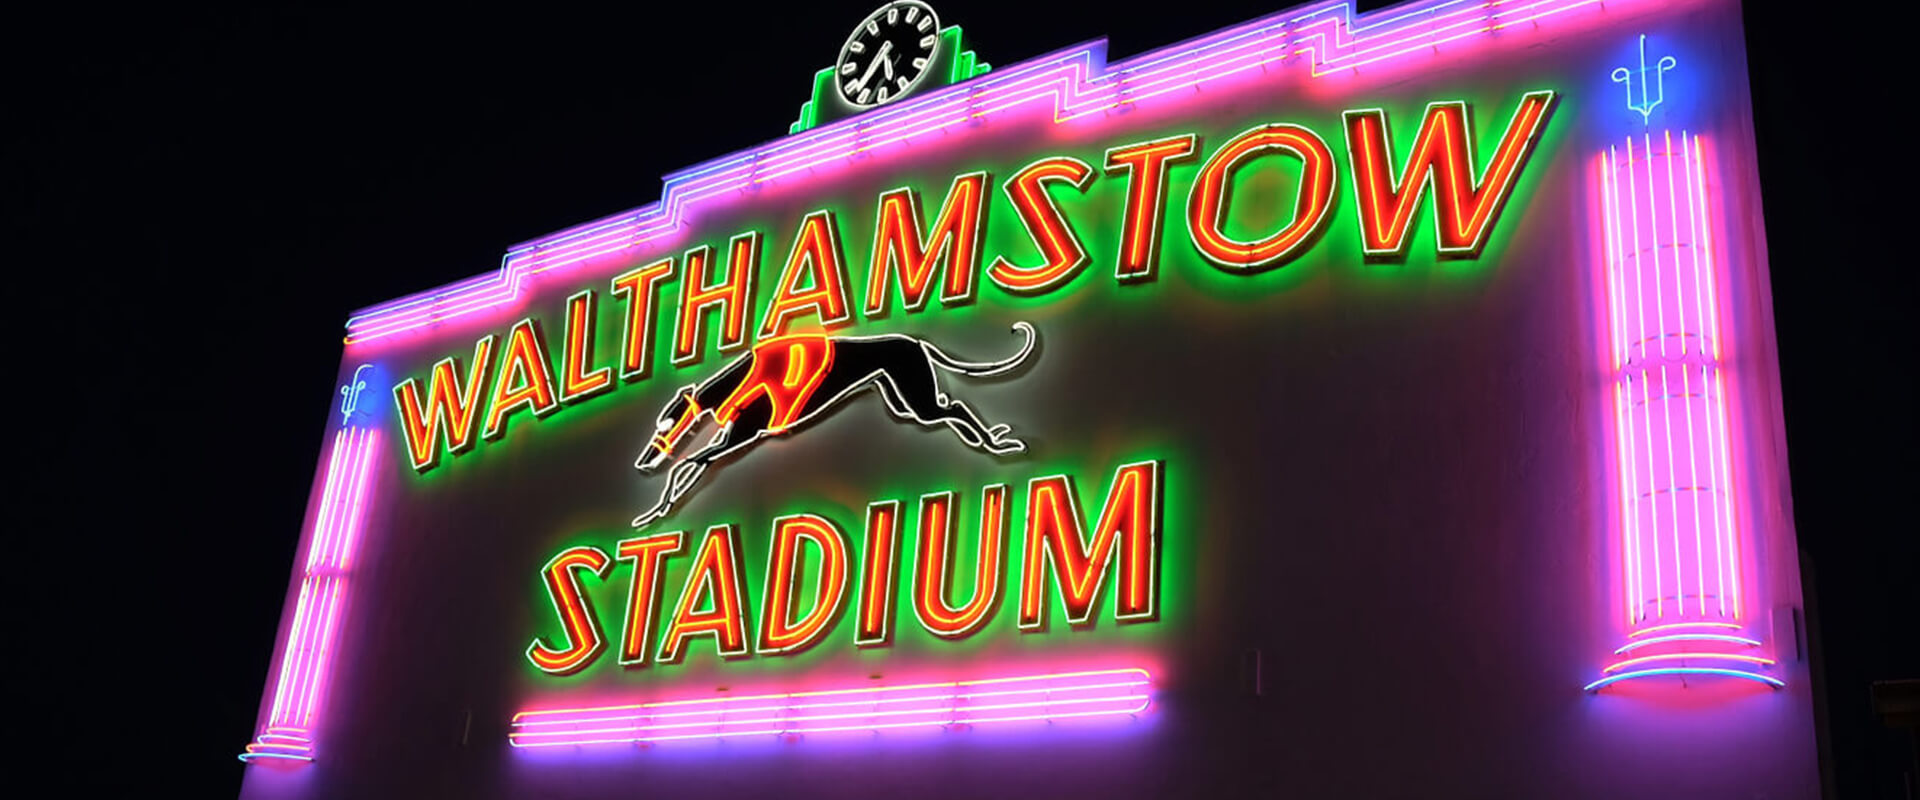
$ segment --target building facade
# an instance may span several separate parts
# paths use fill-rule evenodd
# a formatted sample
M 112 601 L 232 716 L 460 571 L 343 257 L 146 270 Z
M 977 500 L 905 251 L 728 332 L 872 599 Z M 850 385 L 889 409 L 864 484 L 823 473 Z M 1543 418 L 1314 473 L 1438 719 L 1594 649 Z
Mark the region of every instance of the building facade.
M 243 788 L 243 797 L 598 797 L 646 793 L 986 796 L 1813 796 L 1819 789 L 1741 11 L 1734 0 L 1419 0 L 1360 15 L 1343 0 L 1297 6 L 1186 42 L 1110 62 L 1101 40 L 991 67 L 926 3 L 902 0 L 860 20 L 785 137 L 668 175 L 659 201 L 511 247 L 497 270 L 358 312 L 349 321 L 339 384 Z

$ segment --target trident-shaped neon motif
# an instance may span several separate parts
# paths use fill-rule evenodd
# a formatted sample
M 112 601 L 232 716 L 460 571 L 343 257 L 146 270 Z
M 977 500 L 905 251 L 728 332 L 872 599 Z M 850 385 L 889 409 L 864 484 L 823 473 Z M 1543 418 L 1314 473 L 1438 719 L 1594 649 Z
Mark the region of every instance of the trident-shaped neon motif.
M 352 415 L 357 408 L 357 402 L 360 395 L 367 385 L 365 381 L 360 379 L 361 372 L 368 369 L 371 365 L 363 364 L 356 368 L 352 378 L 347 384 L 341 387 L 340 392 L 343 398 L 340 410 L 343 416 L 343 424 L 350 422 Z
M 1634 72 L 1625 67 L 1616 68 L 1611 74 L 1612 81 L 1626 84 L 1628 108 L 1641 113 L 1644 125 L 1648 123 L 1652 110 L 1664 101 L 1664 73 L 1677 65 L 1677 60 L 1672 56 L 1661 57 L 1652 68 L 1648 67 L 1646 53 L 1646 35 L 1642 33 L 1639 37 L 1639 54 L 1640 66 L 1638 73 L 1640 88 L 1640 101 L 1636 104 L 1634 100 L 1633 76 Z M 1654 91 L 1649 95 L 1647 77 L 1649 72 L 1654 74 Z

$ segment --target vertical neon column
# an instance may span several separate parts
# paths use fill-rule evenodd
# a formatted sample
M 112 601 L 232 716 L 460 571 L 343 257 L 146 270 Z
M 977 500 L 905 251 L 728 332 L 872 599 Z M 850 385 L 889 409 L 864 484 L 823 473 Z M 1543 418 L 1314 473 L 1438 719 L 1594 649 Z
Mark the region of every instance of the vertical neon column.
M 307 761 L 313 760 L 313 732 L 343 611 L 358 535 L 362 526 L 379 437 L 377 431 L 348 424 L 336 432 L 328 459 L 324 486 L 308 547 L 293 620 L 282 651 L 264 726 L 239 758 L 244 761 L 259 759 L 287 759 Z
M 1599 677 L 1584 688 L 1591 691 L 1623 680 L 1676 675 L 1748 679 L 1779 687 L 1748 613 L 1744 559 L 1750 548 L 1741 522 L 1732 457 L 1726 353 L 1719 309 L 1723 283 L 1712 246 L 1713 214 L 1706 143 L 1691 131 L 1651 130 L 1626 137 L 1597 157 L 1603 214 L 1611 376 L 1608 402 L 1613 418 L 1622 596 L 1617 607 L 1624 620 L 1626 640 L 1609 655 Z

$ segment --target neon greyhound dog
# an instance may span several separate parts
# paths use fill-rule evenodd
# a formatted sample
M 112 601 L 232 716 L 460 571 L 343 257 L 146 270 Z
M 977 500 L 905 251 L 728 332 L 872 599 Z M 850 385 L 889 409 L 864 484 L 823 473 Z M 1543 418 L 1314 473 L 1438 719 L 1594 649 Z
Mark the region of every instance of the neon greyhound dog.
M 637 529 L 665 516 L 711 466 L 768 437 L 782 434 L 827 412 L 862 388 L 874 387 L 893 416 L 931 427 L 945 423 L 967 446 L 999 456 L 1026 450 L 1024 441 L 1006 436 L 1011 426 L 986 424 L 965 404 L 940 391 L 935 367 L 974 378 L 1001 375 L 1018 367 L 1032 354 L 1037 336 L 1031 324 L 1016 321 L 1011 328 L 1025 337 L 1019 352 L 1003 360 L 980 363 L 957 360 L 923 338 L 896 334 L 861 337 L 831 337 L 815 333 L 766 339 L 701 383 L 683 387 L 657 417 L 656 434 L 634 465 L 645 474 L 654 472 L 670 459 L 677 446 L 705 418 L 719 426 L 709 441 L 675 463 L 658 502 L 632 522 Z

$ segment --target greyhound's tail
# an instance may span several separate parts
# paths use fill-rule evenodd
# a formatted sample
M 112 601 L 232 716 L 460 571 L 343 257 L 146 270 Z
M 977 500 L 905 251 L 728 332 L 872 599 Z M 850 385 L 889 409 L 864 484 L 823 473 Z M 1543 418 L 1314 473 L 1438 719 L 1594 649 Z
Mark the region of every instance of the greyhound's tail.
M 957 360 L 929 342 L 921 342 L 931 360 L 943 368 L 964 375 L 980 377 L 999 375 L 1016 368 L 1030 356 L 1035 346 L 1037 337 L 1036 331 L 1028 322 L 1020 321 L 1012 324 L 1012 330 L 1024 334 L 1024 341 L 1019 352 L 1005 359 L 991 362 L 970 362 Z

